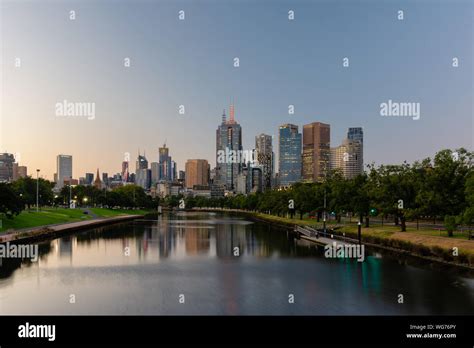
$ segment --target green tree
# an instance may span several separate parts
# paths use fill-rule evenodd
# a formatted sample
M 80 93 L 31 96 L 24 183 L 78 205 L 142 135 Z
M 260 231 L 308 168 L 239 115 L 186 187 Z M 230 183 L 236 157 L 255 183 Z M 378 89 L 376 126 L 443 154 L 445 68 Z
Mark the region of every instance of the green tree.
M 13 216 L 17 215 L 24 209 L 24 205 L 19 198 L 18 194 L 16 193 L 11 184 L 4 183 L 0 183 L 0 214 L 2 214 L 9 218 L 13 218 Z

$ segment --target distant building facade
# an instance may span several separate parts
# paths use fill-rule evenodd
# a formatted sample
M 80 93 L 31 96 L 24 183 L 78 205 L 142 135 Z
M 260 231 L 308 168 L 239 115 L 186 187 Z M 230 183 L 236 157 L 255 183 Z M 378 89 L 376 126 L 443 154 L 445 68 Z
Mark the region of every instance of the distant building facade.
M 27 175 L 27 167 L 25 166 L 21 166 L 17 163 L 13 163 L 13 181 L 15 181 L 19 179 L 20 178 L 25 178 Z

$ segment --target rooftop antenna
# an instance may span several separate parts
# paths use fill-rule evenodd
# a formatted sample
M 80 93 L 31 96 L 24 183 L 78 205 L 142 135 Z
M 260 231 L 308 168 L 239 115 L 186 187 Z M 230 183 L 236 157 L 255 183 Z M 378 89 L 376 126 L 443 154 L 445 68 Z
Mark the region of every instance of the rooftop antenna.
M 230 110 L 230 119 L 229 123 L 235 123 L 235 111 L 234 107 L 233 98 L 231 99 Z

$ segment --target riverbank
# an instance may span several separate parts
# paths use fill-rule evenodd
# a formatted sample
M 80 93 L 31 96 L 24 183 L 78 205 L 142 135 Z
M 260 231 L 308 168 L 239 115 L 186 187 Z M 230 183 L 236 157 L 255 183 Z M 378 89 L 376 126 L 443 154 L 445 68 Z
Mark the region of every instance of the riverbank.
M 0 235 L 0 243 L 12 242 L 21 243 L 27 243 L 36 242 L 41 240 L 55 238 L 63 234 L 80 230 L 92 228 L 134 220 L 143 217 L 145 213 L 130 214 L 126 214 L 115 212 L 114 213 L 106 214 L 105 217 L 89 216 L 87 220 L 69 222 L 46 225 L 36 226 L 29 228 L 25 228 L 17 230 L 9 230 L 1 234 Z
M 400 232 L 397 226 L 375 226 L 367 228 L 362 227 L 361 238 L 363 243 L 373 248 L 378 248 L 402 255 L 408 255 L 426 260 L 432 262 L 437 262 L 448 265 L 474 270 L 474 241 L 455 238 L 436 236 L 428 231 L 416 232 Z M 250 219 L 267 222 L 277 226 L 294 229 L 295 225 L 302 226 L 309 225 L 307 220 L 292 219 L 254 212 L 234 209 L 194 209 L 200 211 L 221 211 L 245 216 Z M 328 223 L 327 227 L 336 239 L 341 236 L 357 239 L 357 224 L 354 222 L 343 224 Z
M 79 208 L 73 209 L 53 207 L 42 207 L 38 212 L 35 210 L 27 210 L 23 211 L 18 215 L 11 219 L 4 217 L 0 219 L 0 236 L 5 233 L 32 228 L 71 222 L 91 220 L 97 218 L 104 218 L 125 215 L 142 215 L 147 213 L 149 211 L 141 210 L 107 209 L 105 208 Z

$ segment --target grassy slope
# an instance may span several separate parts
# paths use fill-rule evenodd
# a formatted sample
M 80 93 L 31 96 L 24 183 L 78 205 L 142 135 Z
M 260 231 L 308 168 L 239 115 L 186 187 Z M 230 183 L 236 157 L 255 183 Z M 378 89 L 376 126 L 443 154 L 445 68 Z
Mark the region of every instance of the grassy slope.
M 0 233 L 10 229 L 19 229 L 46 225 L 71 222 L 87 220 L 92 219 L 92 216 L 88 214 L 84 214 L 82 209 L 49 208 L 43 208 L 38 213 L 34 210 L 30 211 L 24 211 L 20 214 L 12 219 L 2 218 L 2 226 L 0 229 Z M 146 213 L 146 211 L 140 210 L 113 210 L 102 208 L 90 208 L 90 211 L 100 217 L 110 217 L 122 215 L 132 215 L 136 214 L 138 215 Z

